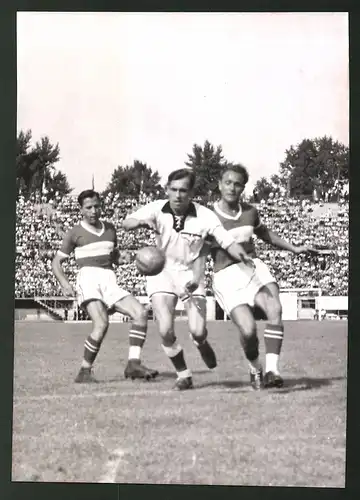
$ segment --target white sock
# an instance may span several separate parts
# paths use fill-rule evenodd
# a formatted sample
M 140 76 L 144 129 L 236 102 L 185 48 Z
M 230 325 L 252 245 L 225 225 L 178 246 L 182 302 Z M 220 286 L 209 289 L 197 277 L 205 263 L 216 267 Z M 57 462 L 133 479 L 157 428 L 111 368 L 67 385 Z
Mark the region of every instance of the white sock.
M 262 366 L 259 357 L 258 358 L 252 361 L 248 361 L 251 373 L 255 373 L 262 369 Z
M 139 346 L 135 345 L 131 345 L 129 348 L 129 352 L 128 359 L 135 359 L 139 360 L 141 355 L 142 348 Z
M 279 374 L 278 363 L 279 359 L 279 355 L 277 354 L 271 353 L 267 353 L 266 356 L 266 372 L 272 371 L 273 372 L 276 374 Z
M 192 376 L 191 371 L 188 369 L 182 371 L 181 372 L 177 372 L 178 379 L 179 378 L 187 378 Z

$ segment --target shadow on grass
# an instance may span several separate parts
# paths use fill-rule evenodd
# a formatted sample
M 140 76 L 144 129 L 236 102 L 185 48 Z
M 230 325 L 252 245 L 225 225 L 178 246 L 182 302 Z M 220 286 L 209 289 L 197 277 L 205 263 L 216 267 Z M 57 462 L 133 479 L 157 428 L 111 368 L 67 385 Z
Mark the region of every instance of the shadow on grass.
M 285 379 L 283 388 L 279 389 L 275 389 L 276 392 L 283 393 L 297 392 L 301 391 L 312 390 L 328 386 L 330 386 L 335 382 L 345 380 L 345 377 L 335 377 L 321 378 L 301 377 L 293 378 Z
M 344 380 L 345 377 L 314 378 L 309 377 L 300 377 L 296 378 L 284 379 L 284 386 L 281 388 L 277 388 L 269 389 L 269 391 L 283 394 L 301 391 L 312 390 L 332 385 L 333 382 Z M 229 389 L 250 388 L 250 382 L 243 380 L 223 380 L 219 381 L 213 381 L 197 385 L 198 388 L 215 387 L 222 387 Z
M 273 393 L 286 394 L 290 393 L 313 390 L 330 386 L 335 382 L 345 380 L 345 377 L 339 377 L 318 378 L 306 377 L 285 378 L 284 385 L 282 388 L 273 388 L 267 390 Z M 249 380 L 248 379 L 238 380 L 211 380 L 208 382 L 197 382 L 197 375 L 208 374 L 208 370 L 193 371 L 195 389 L 200 389 L 211 388 L 211 387 L 237 390 L 244 389 L 248 391 L 252 391 Z M 98 379 L 100 384 L 107 384 L 124 382 L 157 385 L 155 384 L 160 383 L 166 379 L 173 379 L 175 382 L 176 376 L 175 372 L 169 371 L 162 372 L 162 370 L 157 377 L 149 381 L 141 379 L 137 379 L 133 381 L 124 378 L 123 374 L 110 379 Z
M 197 384 L 196 383 L 196 388 L 203 389 L 203 388 L 214 387 L 222 387 L 228 389 L 238 389 L 242 388 L 251 389 L 249 381 L 245 380 L 221 380 L 219 381 L 213 381 Z
M 136 379 L 136 381 L 141 381 L 149 383 L 154 383 L 162 381 L 164 379 L 176 379 L 176 373 L 173 371 L 160 371 L 158 376 L 156 378 L 149 381 L 146 381 L 142 379 Z M 123 383 L 126 379 L 122 374 L 118 376 L 111 379 L 105 380 L 99 380 L 99 382 L 104 383 L 117 383 L 123 381 Z M 200 370 L 198 371 L 193 371 L 192 373 L 195 377 L 200 374 L 208 374 L 210 370 Z M 126 380 L 130 381 L 130 378 Z
M 176 373 L 173 371 L 163 372 L 161 371 L 158 378 L 160 379 L 163 378 L 169 378 L 176 379 Z M 209 370 L 204 369 L 206 370 L 200 370 L 196 371 L 192 370 L 192 374 L 195 378 L 197 375 L 204 374 L 209 374 Z

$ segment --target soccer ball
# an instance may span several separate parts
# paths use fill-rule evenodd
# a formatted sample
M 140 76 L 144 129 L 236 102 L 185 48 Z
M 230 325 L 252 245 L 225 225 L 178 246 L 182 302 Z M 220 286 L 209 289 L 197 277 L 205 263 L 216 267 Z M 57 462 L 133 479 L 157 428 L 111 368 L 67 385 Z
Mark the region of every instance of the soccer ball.
M 165 255 L 163 251 L 156 247 L 152 246 L 148 246 L 140 249 L 136 255 L 136 265 L 139 272 L 144 275 L 149 276 L 154 276 L 158 274 L 163 270 L 165 263 Z

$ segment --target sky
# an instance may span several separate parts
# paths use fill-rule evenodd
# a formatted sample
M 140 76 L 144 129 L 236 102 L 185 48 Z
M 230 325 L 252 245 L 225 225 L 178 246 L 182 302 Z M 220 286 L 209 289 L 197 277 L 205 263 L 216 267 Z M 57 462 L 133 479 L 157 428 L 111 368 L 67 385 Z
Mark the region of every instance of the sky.
M 260 177 L 276 173 L 287 149 L 306 138 L 328 135 L 348 145 L 349 128 L 348 37 L 348 17 L 345 13 L 72 13 L 21 12 L 17 14 L 18 131 L 32 129 L 34 142 L 47 134 L 53 143 L 59 143 L 61 159 L 56 167 L 66 174 L 75 194 L 90 187 L 93 173 L 96 189 L 103 191 L 117 165 L 130 165 L 136 159 L 145 162 L 160 174 L 164 182 L 172 170 L 183 167 L 194 143 L 201 144 L 207 139 L 216 146 L 221 144 L 227 160 L 241 163 L 248 168 L 250 176 L 249 190 Z

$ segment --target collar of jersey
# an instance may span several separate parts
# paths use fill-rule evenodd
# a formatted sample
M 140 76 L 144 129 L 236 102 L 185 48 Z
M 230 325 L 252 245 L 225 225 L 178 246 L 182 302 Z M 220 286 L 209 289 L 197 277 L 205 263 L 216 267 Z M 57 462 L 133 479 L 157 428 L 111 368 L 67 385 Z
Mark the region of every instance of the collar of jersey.
M 236 220 L 241 216 L 242 212 L 242 207 L 240 203 L 239 208 L 239 209 L 238 213 L 234 216 L 231 215 L 226 213 L 220 209 L 218 202 L 215 202 L 214 207 L 216 210 L 218 212 L 225 218 L 233 220 Z
M 97 236 L 102 236 L 103 232 L 104 234 L 105 227 L 104 223 L 101 221 L 102 228 L 100 232 L 97 232 L 90 227 L 83 221 L 80 222 L 80 223 L 83 228 L 89 232 Z
M 197 217 L 197 213 L 195 205 L 191 202 L 186 212 L 183 214 L 185 217 L 189 215 L 196 217 Z M 162 209 L 162 212 L 165 213 L 169 213 L 173 215 L 175 215 L 175 214 L 171 208 L 169 201 L 167 202 L 166 202 Z

